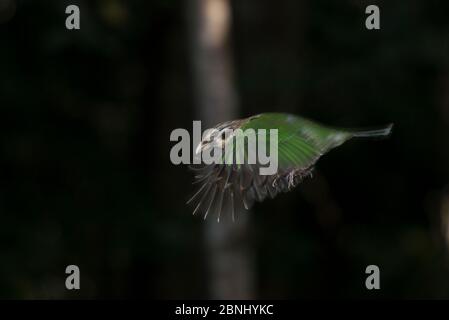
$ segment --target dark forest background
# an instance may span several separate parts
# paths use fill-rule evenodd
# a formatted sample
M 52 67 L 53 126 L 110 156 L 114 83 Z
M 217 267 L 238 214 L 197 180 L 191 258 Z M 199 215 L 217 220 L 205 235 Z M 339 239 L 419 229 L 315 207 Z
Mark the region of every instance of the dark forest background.
M 184 167 L 170 164 L 170 131 L 180 127 L 191 129 L 195 116 L 189 39 L 189 16 L 185 1 L 167 0 L 137 1 L 36 1 L 0 0 L 0 298 L 209 298 L 207 261 L 202 233 L 203 219 L 191 216 L 192 208 L 184 205 L 192 191 L 192 173 Z M 257 205 L 251 213 L 250 238 L 254 260 L 255 298 L 343 297 L 348 298 L 449 298 L 449 62 L 448 57 L 449 3 L 442 1 L 283 0 L 279 1 L 231 0 L 232 15 L 231 46 L 240 117 L 268 111 L 296 113 L 333 126 L 359 127 L 395 123 L 392 138 L 381 141 L 352 141 L 319 160 L 313 180 L 308 179 L 294 191 Z M 76 3 L 81 8 L 81 30 L 69 32 L 65 27 L 65 6 Z M 365 6 L 377 3 L 381 11 L 381 30 L 369 31 L 365 28 Z M 65 290 L 65 266 L 75 264 L 81 268 L 81 291 Z M 371 263 L 380 266 L 381 290 L 368 291 L 365 287 L 365 267 Z

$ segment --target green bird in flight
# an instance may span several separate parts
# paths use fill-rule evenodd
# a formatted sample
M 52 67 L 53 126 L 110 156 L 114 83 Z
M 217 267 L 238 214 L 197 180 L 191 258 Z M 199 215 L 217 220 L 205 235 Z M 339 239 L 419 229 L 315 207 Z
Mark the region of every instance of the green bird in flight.
M 205 135 L 196 149 L 197 154 L 206 151 L 223 151 L 220 156 L 223 161 L 191 167 L 196 172 L 194 184 L 199 184 L 199 188 L 187 203 L 196 205 L 192 214 L 200 213 L 204 214 L 204 220 L 207 216 L 215 215 L 218 221 L 222 212 L 230 212 L 233 221 L 236 213 L 242 207 L 247 210 L 251 208 L 255 201 L 261 202 L 268 197 L 273 199 L 278 193 L 290 191 L 306 177 L 311 175 L 314 166 L 318 159 L 332 149 L 355 137 L 386 137 L 391 133 L 392 124 L 372 130 L 354 130 L 334 128 L 291 114 L 279 113 L 264 113 L 243 119 L 234 120 L 221 123 L 212 128 L 211 133 Z M 246 133 L 248 129 L 265 133 L 261 135 L 256 133 L 256 140 L 263 138 L 264 143 L 270 145 L 275 142 L 269 134 L 270 129 L 277 129 L 277 170 L 269 174 L 261 174 L 260 170 L 263 166 L 257 158 L 255 164 L 248 161 L 252 155 L 257 153 L 254 148 L 249 147 L 248 139 L 239 145 L 235 140 L 235 134 L 227 134 L 227 132 L 234 132 L 238 129 Z M 225 150 L 232 150 L 232 153 L 226 153 Z

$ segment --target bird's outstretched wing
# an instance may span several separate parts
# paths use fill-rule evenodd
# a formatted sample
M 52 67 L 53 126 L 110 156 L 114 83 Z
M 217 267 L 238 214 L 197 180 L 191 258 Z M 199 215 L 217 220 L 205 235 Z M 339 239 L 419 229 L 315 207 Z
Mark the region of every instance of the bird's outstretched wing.
M 230 163 L 203 165 L 193 168 L 195 172 L 195 184 L 199 184 L 199 188 L 187 203 L 195 203 L 194 214 L 199 213 L 203 214 L 204 218 L 214 214 L 219 222 L 222 212 L 230 212 L 230 216 L 234 221 L 236 213 L 242 208 L 249 209 L 255 201 L 262 201 L 268 197 L 273 198 L 279 193 L 288 191 L 295 187 L 305 177 L 311 175 L 314 165 L 319 158 L 333 148 L 354 137 L 378 137 L 390 135 L 391 125 L 376 130 L 349 130 L 327 127 L 307 119 L 288 114 L 276 113 L 268 113 L 216 126 L 221 130 L 231 126 L 233 130 L 237 127 L 243 131 L 253 128 L 257 133 L 259 129 L 265 129 L 267 144 L 271 144 L 269 132 L 270 129 L 277 129 L 277 142 L 278 168 L 274 174 L 266 175 L 260 175 L 260 163 L 251 164 L 246 161 L 242 164 Z M 246 160 L 249 156 L 246 143 L 243 148 L 236 148 L 235 142 L 232 146 L 236 154 Z M 224 150 L 229 141 L 225 141 L 222 145 Z

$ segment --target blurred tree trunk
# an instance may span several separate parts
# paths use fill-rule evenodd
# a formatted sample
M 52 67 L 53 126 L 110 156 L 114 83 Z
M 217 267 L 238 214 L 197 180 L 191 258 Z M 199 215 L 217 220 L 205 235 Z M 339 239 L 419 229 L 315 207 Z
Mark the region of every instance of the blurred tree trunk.
M 203 130 L 223 121 L 238 117 L 236 92 L 233 83 L 233 74 L 231 56 L 229 48 L 229 36 L 231 20 L 230 0 L 188 0 L 188 18 L 190 33 L 190 42 L 196 111 L 196 115 L 201 120 Z M 235 224 L 229 219 L 224 219 L 219 223 L 212 216 L 206 220 L 204 226 L 204 239 L 206 250 L 208 266 L 210 298 L 215 299 L 248 299 L 253 298 L 253 269 L 248 238 L 248 213 L 238 214 Z

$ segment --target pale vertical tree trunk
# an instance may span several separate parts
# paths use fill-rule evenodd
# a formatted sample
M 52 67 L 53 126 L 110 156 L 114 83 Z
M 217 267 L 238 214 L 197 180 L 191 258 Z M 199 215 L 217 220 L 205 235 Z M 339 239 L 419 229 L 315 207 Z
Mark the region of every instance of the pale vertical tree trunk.
M 223 121 L 238 117 L 236 92 L 233 83 L 233 71 L 229 43 L 229 37 L 231 22 L 231 13 L 229 0 L 189 0 L 188 20 L 190 29 L 190 37 L 192 64 L 192 69 L 194 80 L 196 115 L 202 122 L 203 130 Z M 214 217 L 207 218 L 204 225 L 204 239 L 207 255 L 209 280 L 210 298 L 215 299 L 248 299 L 253 298 L 253 269 L 248 238 L 248 213 L 238 214 L 235 224 L 229 219 L 223 219 L 219 224 Z

